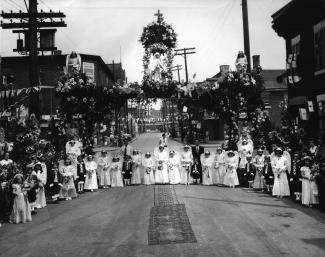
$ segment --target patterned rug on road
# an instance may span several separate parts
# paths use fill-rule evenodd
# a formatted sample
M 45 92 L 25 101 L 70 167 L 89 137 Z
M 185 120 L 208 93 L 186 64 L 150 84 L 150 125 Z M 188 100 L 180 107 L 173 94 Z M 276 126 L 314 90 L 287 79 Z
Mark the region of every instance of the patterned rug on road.
M 185 206 L 184 204 L 180 204 L 179 205 L 174 186 L 155 186 L 155 206 L 151 209 L 150 216 L 150 221 L 148 235 L 148 244 L 151 245 L 176 244 L 179 243 L 196 243 L 197 241 L 188 218 Z
M 179 203 L 177 197 L 174 186 L 168 185 L 155 185 L 154 188 L 154 206 L 168 205 L 177 204 Z

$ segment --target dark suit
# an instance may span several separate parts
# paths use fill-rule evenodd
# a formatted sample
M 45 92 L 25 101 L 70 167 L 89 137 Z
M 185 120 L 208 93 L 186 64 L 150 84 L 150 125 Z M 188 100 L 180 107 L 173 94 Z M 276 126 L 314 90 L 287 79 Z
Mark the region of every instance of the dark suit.
M 52 198 L 53 199 L 57 199 L 59 196 L 60 188 L 60 184 L 62 181 L 62 176 L 58 169 L 54 170 L 55 169 L 50 169 L 48 173 L 48 177 L 47 182 L 50 190 L 50 194 Z M 53 184 L 51 187 L 49 186 L 52 184 Z
M 199 173 L 200 174 L 196 175 L 192 173 L 193 178 L 196 179 L 200 179 L 202 183 L 202 169 L 200 157 L 204 152 L 204 148 L 202 146 L 198 146 L 199 149 L 197 149 L 197 146 L 193 146 L 192 148 L 192 152 L 193 156 L 194 164 L 197 163 L 197 169 Z M 193 170 L 194 168 L 195 164 L 194 166 L 193 164 Z

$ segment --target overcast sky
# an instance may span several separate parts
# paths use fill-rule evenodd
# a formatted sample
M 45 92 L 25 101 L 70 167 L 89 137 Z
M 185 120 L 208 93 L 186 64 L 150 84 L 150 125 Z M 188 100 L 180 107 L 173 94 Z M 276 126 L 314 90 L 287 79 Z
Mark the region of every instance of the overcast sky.
M 129 81 L 141 81 L 142 75 L 142 63 L 143 49 L 138 40 L 142 32 L 143 27 L 153 20 L 158 8 L 162 11 L 166 22 L 172 24 L 178 36 L 178 47 L 196 47 L 196 54 L 189 56 L 188 61 L 189 75 L 197 74 L 197 81 L 203 80 L 216 74 L 219 70 L 219 65 L 228 64 L 233 67 L 236 55 L 239 50 L 243 50 L 243 33 L 241 5 L 241 0 L 40 0 L 39 9 L 48 10 L 48 6 L 55 11 L 60 10 L 66 14 L 67 28 L 59 28 L 56 37 L 56 46 L 66 54 L 73 50 L 80 53 L 100 55 L 105 62 L 120 61 L 120 47 L 122 51 L 122 61 Z M 261 54 L 261 64 L 264 69 L 277 69 L 285 67 L 285 41 L 277 35 L 271 27 L 271 15 L 290 0 L 248 0 L 251 49 L 251 54 Z M 1 49 L 0 54 L 4 56 L 15 55 L 11 50 L 15 47 L 17 36 L 9 30 L 1 30 Z M 0 0 L 3 11 L 16 10 L 25 5 L 23 0 Z M 174 60 L 174 64 L 180 64 L 184 66 L 184 59 L 178 55 Z M 181 75 L 182 79 L 186 76 L 182 70 Z

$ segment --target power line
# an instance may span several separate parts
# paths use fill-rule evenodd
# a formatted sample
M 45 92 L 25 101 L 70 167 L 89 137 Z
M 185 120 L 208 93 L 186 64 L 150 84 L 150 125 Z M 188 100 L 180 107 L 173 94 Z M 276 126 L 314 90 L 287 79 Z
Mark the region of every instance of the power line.
M 14 5 L 10 2 L 7 0 L 5 0 L 8 5 L 9 5 L 11 10 L 18 10 L 19 12 L 19 10 L 16 5 Z
M 24 9 L 25 8 L 21 6 L 12 0 L 8 0 L 20 9 Z
M 44 6 L 50 10 L 52 9 L 42 0 L 39 0 Z

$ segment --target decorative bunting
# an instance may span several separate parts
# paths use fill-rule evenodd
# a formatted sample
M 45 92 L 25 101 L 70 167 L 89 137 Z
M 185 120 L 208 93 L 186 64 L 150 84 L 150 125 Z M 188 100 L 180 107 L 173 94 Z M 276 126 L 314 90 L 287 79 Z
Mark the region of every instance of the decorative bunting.
M 310 112 L 314 112 L 314 108 L 313 103 L 312 101 L 309 101 L 307 102 L 308 106 L 308 111 Z
M 297 59 L 296 61 L 297 57 L 297 56 L 298 55 L 294 54 L 293 55 L 292 63 L 291 64 L 292 68 L 296 68 L 297 66 L 297 62 L 296 64 Z

